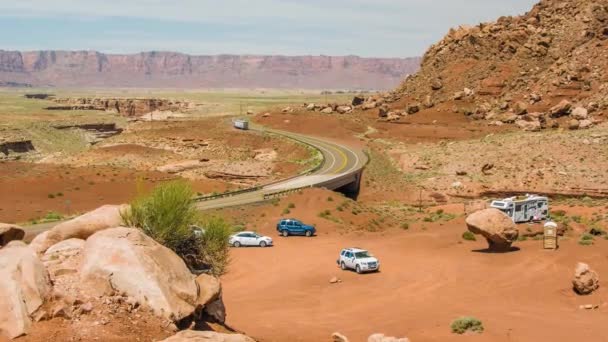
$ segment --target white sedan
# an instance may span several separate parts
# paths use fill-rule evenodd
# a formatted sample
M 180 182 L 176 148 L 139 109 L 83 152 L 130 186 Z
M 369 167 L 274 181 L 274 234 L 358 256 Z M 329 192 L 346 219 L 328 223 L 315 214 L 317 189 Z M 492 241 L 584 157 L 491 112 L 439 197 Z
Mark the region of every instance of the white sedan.
M 272 238 L 266 236 L 262 236 L 254 232 L 244 231 L 246 232 L 242 232 L 232 235 L 229 239 L 229 244 L 234 247 L 249 246 L 256 246 L 263 247 L 272 246 L 273 244 Z

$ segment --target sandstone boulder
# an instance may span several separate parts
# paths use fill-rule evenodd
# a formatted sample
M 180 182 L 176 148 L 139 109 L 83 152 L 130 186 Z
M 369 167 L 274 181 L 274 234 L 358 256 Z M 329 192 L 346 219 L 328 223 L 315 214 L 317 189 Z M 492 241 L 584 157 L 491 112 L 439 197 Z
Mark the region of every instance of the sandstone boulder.
M 420 111 L 420 104 L 416 103 L 415 104 L 411 104 L 407 106 L 406 111 L 409 115 L 417 113 Z
M 137 302 L 150 308 L 159 316 L 175 321 L 188 316 L 195 310 L 198 293 L 194 277 L 190 272 L 182 259 L 172 251 L 156 242 L 137 229 L 119 227 L 97 232 L 86 241 L 84 249 L 82 265 L 80 271 L 80 279 L 93 296 L 108 295 L 116 291 L 134 298 Z
M 513 242 L 518 238 L 519 233 L 513 221 L 508 216 L 498 209 L 490 208 L 475 212 L 467 217 L 466 222 L 469 231 L 484 236 L 488 242 L 490 251 L 500 252 L 509 251 Z
M 573 288 L 575 292 L 581 295 L 586 295 L 590 294 L 599 288 L 599 278 L 598 274 L 594 271 L 590 269 L 589 265 L 584 263 L 578 263 L 575 269 L 575 273 L 573 281 Z
M 106 205 L 68 221 L 58 224 L 49 231 L 44 240 L 40 239 L 30 246 L 36 247 L 39 254 L 43 253 L 51 246 L 59 242 L 72 238 L 85 239 L 97 232 L 108 228 L 120 226 L 122 222 L 121 212 L 127 209 L 128 205 Z
M 390 337 L 386 336 L 383 334 L 374 334 L 370 336 L 369 335 L 368 342 L 410 342 L 410 341 L 407 337 L 402 338 Z
M 525 131 L 535 132 L 541 130 L 541 122 L 538 120 L 517 120 L 515 123 L 519 128 Z
M 571 114 L 570 115 L 573 119 L 582 120 L 587 119 L 588 117 L 588 110 L 582 107 L 577 107 L 573 109 Z
M 587 120 L 580 120 L 579 123 L 579 128 L 582 129 L 586 129 L 592 127 L 594 124 L 592 120 L 591 120 L 585 119 Z
M 565 116 L 569 114 L 572 107 L 572 103 L 567 100 L 563 100 L 555 106 L 550 109 L 549 112 L 550 117 L 555 118 Z
M 516 102 L 512 109 L 515 115 L 523 115 L 528 113 L 528 108 L 527 104 L 521 101 L 517 101 L 519 102 Z
M 349 342 L 349 339 L 344 335 L 340 333 L 336 332 L 332 334 L 332 342 Z
M 328 114 L 332 114 L 333 112 L 333 111 L 332 107 L 327 107 L 323 109 L 322 108 L 321 113 Z
M 431 89 L 437 91 L 435 90 L 439 90 L 443 88 L 443 84 L 441 80 L 439 79 L 434 79 L 431 83 Z
M 14 338 L 26 334 L 31 326 L 31 317 L 42 305 L 50 295 L 52 288 L 48 275 L 43 264 L 32 250 L 25 244 L 19 241 L 13 241 L 0 251 L 0 269 L 3 273 L 0 277 L 0 334 L 10 338 Z
M 571 130 L 576 130 L 580 128 L 580 122 L 578 120 L 574 119 L 570 120 L 569 120 L 568 124 L 568 128 Z
M 7 245 L 11 241 L 18 240 L 22 240 L 25 235 L 25 231 L 20 227 L 16 225 L 10 224 L 0 223 L 0 247 Z
M 352 111 L 352 108 L 349 106 L 338 106 L 336 109 L 336 111 L 340 114 L 346 114 Z
M 388 106 L 383 106 L 379 108 L 378 112 L 378 116 L 381 118 L 386 118 L 388 116 L 389 110 Z
M 219 333 L 211 331 L 201 331 L 185 330 L 180 332 L 173 336 L 161 341 L 162 342 L 256 342 L 251 338 L 241 334 L 229 334 Z
M 313 103 L 311 103 L 307 105 L 306 108 L 309 111 L 314 111 L 316 107 L 317 106 Z
M 48 248 L 41 258 L 49 273 L 54 277 L 56 277 L 67 274 L 73 274 L 77 273 L 80 266 L 80 257 L 84 249 L 85 241 L 81 239 L 77 239 L 73 238 L 73 239 L 64 240 Z
M 201 274 L 195 280 L 198 290 L 198 294 L 196 302 L 197 308 L 202 308 L 209 316 L 214 318 L 218 323 L 225 323 L 226 312 L 222 297 L 221 283 L 219 279 L 213 276 L 205 274 Z

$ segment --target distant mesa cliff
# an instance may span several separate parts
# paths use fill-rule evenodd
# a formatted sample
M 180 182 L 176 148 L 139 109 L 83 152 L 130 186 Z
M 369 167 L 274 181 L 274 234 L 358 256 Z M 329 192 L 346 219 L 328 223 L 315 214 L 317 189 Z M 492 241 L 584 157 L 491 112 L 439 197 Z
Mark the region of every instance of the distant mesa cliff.
M 395 87 L 406 75 L 415 73 L 419 69 L 420 58 L 363 58 L 355 56 L 334 57 L 326 56 L 266 56 L 242 55 L 193 56 L 179 53 L 167 52 L 148 52 L 127 55 L 107 54 L 94 51 L 39 51 L 25 52 L 0 50 L 0 85 L 9 86 L 21 85 L 67 87 L 123 87 L 210 88 L 290 88 L 319 89 L 389 89 Z

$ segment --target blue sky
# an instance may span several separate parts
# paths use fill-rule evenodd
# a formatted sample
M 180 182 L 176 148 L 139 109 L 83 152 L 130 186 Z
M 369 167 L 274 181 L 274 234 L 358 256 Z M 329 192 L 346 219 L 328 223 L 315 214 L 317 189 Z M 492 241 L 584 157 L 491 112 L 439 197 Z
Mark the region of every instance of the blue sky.
M 476 24 L 483 21 L 493 20 L 502 15 L 522 14 L 532 7 L 536 0 L 217 0 L 0 0 L 0 50 L 30 50 L 51 49 L 74 50 L 97 50 L 110 53 L 133 53 L 143 51 L 175 51 L 193 54 L 220 54 L 357 55 L 369 57 L 403 57 L 421 55 L 429 45 L 441 38 L 450 28 L 462 24 Z

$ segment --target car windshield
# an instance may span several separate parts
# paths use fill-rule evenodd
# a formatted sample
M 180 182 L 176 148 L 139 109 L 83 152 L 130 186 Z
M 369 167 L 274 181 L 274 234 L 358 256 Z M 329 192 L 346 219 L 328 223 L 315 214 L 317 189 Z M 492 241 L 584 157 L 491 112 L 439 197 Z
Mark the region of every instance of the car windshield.
M 372 256 L 366 251 L 361 251 L 363 252 L 356 252 L 355 254 L 355 258 L 359 259 L 362 258 L 367 258 Z

